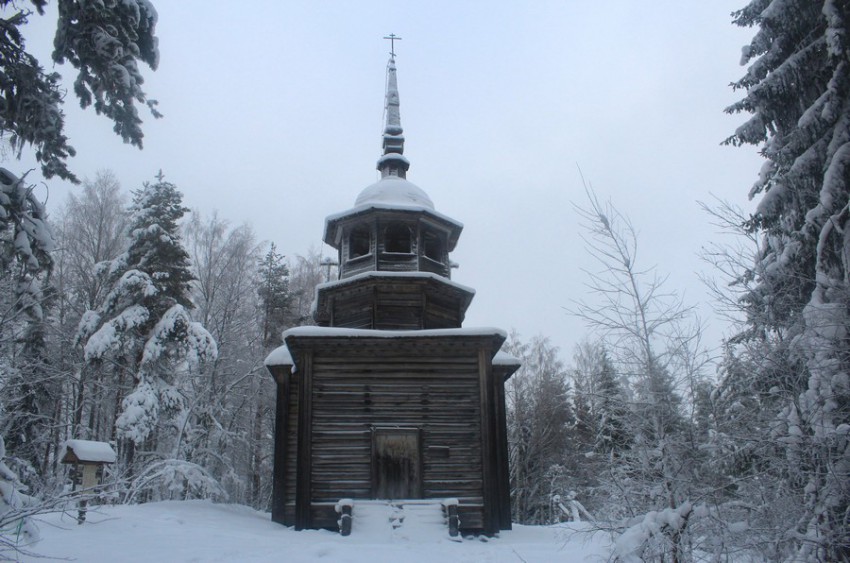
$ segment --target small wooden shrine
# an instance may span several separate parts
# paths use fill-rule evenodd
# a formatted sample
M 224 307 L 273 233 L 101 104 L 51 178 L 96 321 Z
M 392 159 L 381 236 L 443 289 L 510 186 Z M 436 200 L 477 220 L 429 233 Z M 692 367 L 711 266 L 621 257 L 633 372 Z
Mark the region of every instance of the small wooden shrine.
M 82 491 L 87 494 L 92 494 L 98 486 L 103 484 L 103 474 L 105 466 L 116 462 L 117 456 L 111 445 L 105 442 L 76 439 L 69 439 L 64 443 L 59 457 L 62 463 L 71 465 L 70 477 L 75 491 Z M 83 524 L 86 519 L 88 499 L 84 497 L 78 500 L 78 515 L 77 520 L 78 524 Z
M 72 479 L 75 488 L 89 490 L 102 483 L 103 466 L 117 462 L 117 455 L 109 443 L 104 442 L 76 439 L 70 439 L 65 442 L 60 453 L 60 461 L 65 464 L 71 464 L 73 468 Z
M 475 291 L 452 281 L 449 254 L 458 242 L 462 224 L 436 211 L 429 195 L 406 179 L 409 162 L 403 155 L 404 138 L 400 120 L 395 58 L 388 65 L 383 155 L 376 164 L 382 178 L 359 194 L 352 209 L 326 218 L 324 241 L 339 252 L 339 278 L 318 286 L 314 307 L 315 326 L 290 329 L 284 333 L 285 345 L 271 353 L 265 362 L 277 384 L 272 520 L 297 529 L 338 527 L 338 502 L 353 498 L 355 519 L 357 499 L 442 499 L 457 505 L 461 529 L 492 534 L 511 527 L 504 384 L 519 366 L 518 361 L 498 353 L 506 334 L 499 329 L 461 327 Z

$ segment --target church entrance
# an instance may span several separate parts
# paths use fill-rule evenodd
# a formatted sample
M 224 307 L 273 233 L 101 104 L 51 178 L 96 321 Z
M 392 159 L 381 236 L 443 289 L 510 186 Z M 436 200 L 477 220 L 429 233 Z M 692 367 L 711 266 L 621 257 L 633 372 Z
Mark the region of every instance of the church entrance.
M 420 439 L 420 430 L 416 428 L 385 428 L 375 427 L 372 433 L 372 497 L 378 499 L 405 499 L 422 498 L 422 461 Z

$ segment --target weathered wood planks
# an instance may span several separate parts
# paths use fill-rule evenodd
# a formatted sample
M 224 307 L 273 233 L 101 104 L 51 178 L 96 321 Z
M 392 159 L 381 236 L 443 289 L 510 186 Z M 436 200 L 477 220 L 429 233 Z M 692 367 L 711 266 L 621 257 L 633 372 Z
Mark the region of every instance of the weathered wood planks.
M 497 466 L 507 459 L 498 418 L 504 414 L 503 397 L 504 369 L 494 371 L 490 361 L 504 338 L 498 335 L 453 335 L 410 338 L 291 336 L 286 339 L 298 367 L 288 383 L 286 459 L 284 465 L 285 522 L 300 528 L 325 526 L 332 516 L 325 506 L 342 498 L 369 499 L 375 496 L 375 432 L 394 429 L 416 429 L 421 455 L 421 489 L 417 489 L 423 498 L 460 498 L 461 527 L 492 533 L 511 524 L 502 518 L 509 503 L 506 493 L 507 468 Z

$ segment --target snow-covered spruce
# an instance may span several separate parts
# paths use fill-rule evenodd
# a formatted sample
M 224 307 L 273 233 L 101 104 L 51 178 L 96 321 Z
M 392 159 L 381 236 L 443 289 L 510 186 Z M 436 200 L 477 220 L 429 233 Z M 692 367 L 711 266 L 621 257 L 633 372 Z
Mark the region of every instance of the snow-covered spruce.
M 181 305 L 177 304 L 166 312 L 149 334 L 144 346 L 136 377 L 138 382 L 134 391 L 122 401 L 123 410 L 116 423 L 120 435 L 138 443 L 146 439 L 151 432 L 161 412 L 172 414 L 182 411 L 185 406 L 183 396 L 180 390 L 180 380 L 198 369 L 202 363 L 213 360 L 217 353 L 216 344 L 209 332 L 198 323 L 190 320 L 187 312 Z
M 100 270 L 112 287 L 100 307 L 83 315 L 77 333 L 77 342 L 83 347 L 85 362 L 95 364 L 110 359 L 131 373 L 136 386 L 122 401 L 122 411 L 116 421 L 118 436 L 137 444 L 150 437 L 162 415 L 177 416 L 185 409 L 184 387 L 189 377 L 217 355 L 216 343 L 208 331 L 199 323 L 192 320 L 187 310 L 192 304 L 189 297 L 191 276 L 188 256 L 181 243 L 178 222 L 187 210 L 181 204 L 181 193 L 160 175 L 155 183 L 147 184 L 135 193 L 131 210 L 129 244 L 127 251 Z
M 742 301 L 749 327 L 734 340 L 738 348 L 735 360 L 743 369 L 730 370 L 724 386 L 727 397 L 742 389 L 745 402 L 753 391 L 763 393 L 755 412 L 770 411 L 775 418 L 750 427 L 765 428 L 747 444 L 740 440 L 735 446 L 757 453 L 761 482 L 777 488 L 769 493 L 760 485 L 762 496 L 779 499 L 770 516 L 786 514 L 782 522 L 763 524 L 781 530 L 774 539 L 782 556 L 802 560 L 846 560 L 850 554 L 850 529 L 847 524 L 847 508 L 850 503 L 850 447 L 836 430 L 850 422 L 850 358 L 847 354 L 850 298 L 850 207 L 850 51 L 850 23 L 846 3 L 835 0 L 804 2 L 754 0 L 734 15 L 736 25 L 758 29 L 751 43 L 743 48 L 741 64 L 749 64 L 746 74 L 732 87 L 746 91 L 742 99 L 727 109 L 728 113 L 747 112 L 750 116 L 726 142 L 734 144 L 759 144 L 767 160 L 749 194 L 759 198 L 757 211 L 747 224 L 748 231 L 760 234 L 763 240 L 754 264 L 736 280 L 749 288 Z M 772 454 L 763 444 L 787 444 L 787 455 Z M 793 499 L 791 510 L 782 510 L 788 498 Z

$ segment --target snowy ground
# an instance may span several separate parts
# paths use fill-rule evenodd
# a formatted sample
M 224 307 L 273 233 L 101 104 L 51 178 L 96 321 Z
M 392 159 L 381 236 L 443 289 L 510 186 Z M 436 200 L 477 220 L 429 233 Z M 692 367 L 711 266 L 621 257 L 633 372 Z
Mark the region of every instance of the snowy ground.
M 38 522 L 42 538 L 31 550 L 43 558 L 21 556 L 20 561 L 42 561 L 64 559 L 88 562 L 204 562 L 208 561 L 247 562 L 281 561 L 402 562 L 428 561 L 475 562 L 600 562 L 608 560 L 609 542 L 604 534 L 583 533 L 581 523 L 548 527 L 518 526 L 486 542 L 472 538 L 457 542 L 449 540 L 446 529 L 427 521 L 408 523 L 395 530 L 380 522 L 381 518 L 355 519 L 352 535 L 345 538 L 327 531 L 294 531 L 271 522 L 269 515 L 238 505 L 215 504 L 205 501 L 177 501 L 128 506 L 101 507 L 89 512 L 87 522 L 80 527 L 75 522 L 76 513 L 41 515 Z

